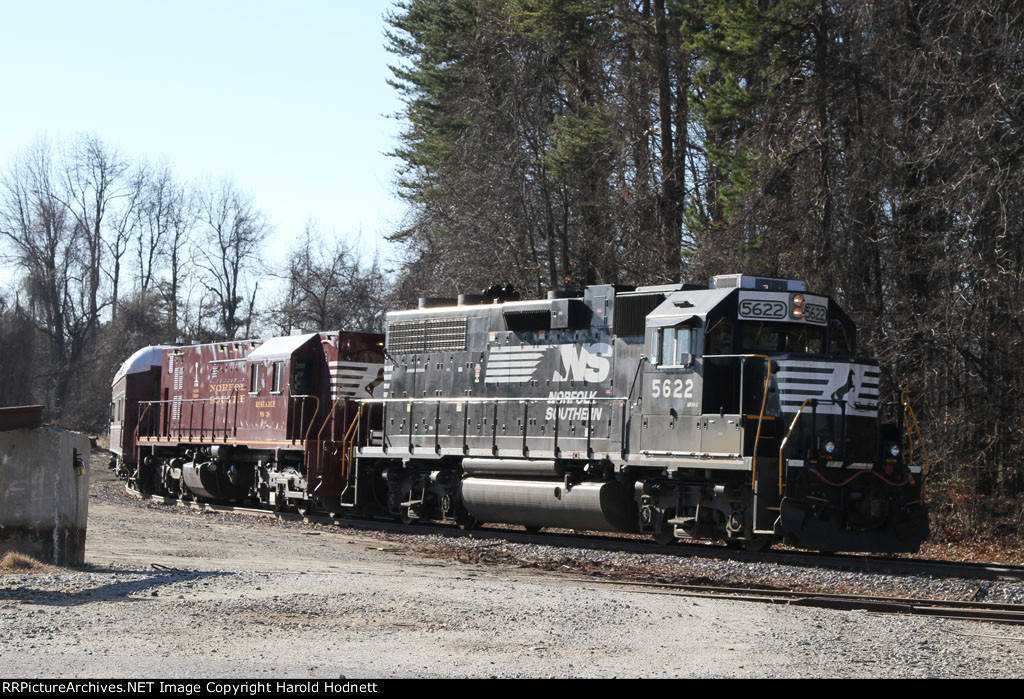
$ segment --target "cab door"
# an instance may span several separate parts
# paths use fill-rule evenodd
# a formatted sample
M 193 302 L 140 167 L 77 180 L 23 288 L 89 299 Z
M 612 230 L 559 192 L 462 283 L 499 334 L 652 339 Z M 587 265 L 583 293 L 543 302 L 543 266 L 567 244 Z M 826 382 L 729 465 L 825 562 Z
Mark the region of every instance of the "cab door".
M 643 397 L 643 413 L 640 445 L 641 450 L 650 454 L 695 455 L 701 451 L 700 412 L 701 378 L 696 368 L 695 352 L 696 330 L 693 322 L 676 326 L 653 329 L 648 332 L 648 339 L 650 369 L 644 374 Z

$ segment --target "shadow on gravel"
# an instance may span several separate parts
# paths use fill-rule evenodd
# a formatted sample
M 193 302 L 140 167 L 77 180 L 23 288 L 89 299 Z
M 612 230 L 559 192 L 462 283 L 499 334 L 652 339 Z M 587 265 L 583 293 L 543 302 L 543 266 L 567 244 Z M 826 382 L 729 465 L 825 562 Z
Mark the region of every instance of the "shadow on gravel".
M 129 577 L 85 589 L 74 590 L 48 589 L 30 586 L 8 587 L 0 588 L 0 600 L 13 600 L 28 604 L 55 606 L 74 606 L 91 603 L 113 601 L 147 601 L 160 595 L 159 590 L 167 585 L 192 582 L 231 575 L 231 572 L 213 571 L 147 570 L 108 569 L 88 567 L 75 568 L 76 571 L 91 574 L 111 574 L 120 578 Z M 84 581 L 76 581 L 78 585 Z

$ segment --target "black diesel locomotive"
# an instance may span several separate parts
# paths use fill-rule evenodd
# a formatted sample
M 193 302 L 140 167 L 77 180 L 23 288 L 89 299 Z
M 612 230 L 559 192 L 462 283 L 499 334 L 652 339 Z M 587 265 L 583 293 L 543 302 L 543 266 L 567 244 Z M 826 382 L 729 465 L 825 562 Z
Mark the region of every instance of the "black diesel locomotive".
M 685 538 L 714 538 L 755 549 L 781 540 L 808 549 L 886 552 L 916 551 L 929 530 L 921 493 L 927 469 L 903 419 L 910 409 L 894 410 L 892 425 L 881 421 L 881 372 L 876 361 L 857 356 L 855 326 L 832 299 L 807 293 L 802 282 L 732 275 L 716 277 L 708 288 L 685 284 L 634 288 L 590 286 L 581 294 L 551 292 L 547 299 L 523 301 L 506 287 L 452 299 L 421 299 L 418 309 L 388 313 L 382 390 L 358 400 L 357 416 L 341 441 L 331 445 L 343 488 L 328 509 L 366 516 L 387 514 L 404 520 L 449 520 L 467 528 L 482 523 L 646 533 L 662 543 Z
M 709 288 L 681 285 L 634 288 L 591 286 L 580 296 L 551 293 L 546 300 L 521 301 L 495 292 L 483 298 L 423 299 L 418 309 L 388 314 L 384 398 L 364 401 L 362 422 L 352 454 L 353 479 L 374 481 L 373 491 L 389 512 L 404 519 L 452 519 L 466 526 L 481 522 L 647 533 L 664 542 L 678 538 L 711 537 L 755 549 L 783 538 L 800 547 L 828 550 L 916 551 L 929 530 L 921 495 L 924 468 L 907 460 L 903 424 L 882 424 L 879 415 L 880 370 L 876 361 L 857 357 L 855 329 L 847 315 L 829 298 L 807 294 L 802 282 L 732 275 L 716 277 Z

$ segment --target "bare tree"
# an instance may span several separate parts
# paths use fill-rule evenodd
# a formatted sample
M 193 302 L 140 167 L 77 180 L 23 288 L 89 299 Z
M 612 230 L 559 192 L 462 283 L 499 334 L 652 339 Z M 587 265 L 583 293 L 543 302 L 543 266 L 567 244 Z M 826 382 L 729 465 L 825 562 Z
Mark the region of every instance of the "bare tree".
M 33 388 L 33 378 L 39 367 L 36 358 L 37 333 L 33 323 L 16 298 L 13 304 L 0 295 L 0 406 L 29 404 L 37 401 Z
M 256 208 L 249 196 L 238 191 L 232 182 L 225 180 L 201 194 L 199 209 L 199 219 L 202 225 L 202 239 L 192 258 L 193 264 L 203 272 L 203 284 L 216 306 L 220 331 L 228 338 L 234 338 L 241 327 L 248 328 L 252 321 L 259 279 L 249 281 L 254 269 L 258 269 L 261 263 L 260 250 L 269 230 L 263 214 Z
M 181 291 L 181 281 L 198 216 L 196 198 L 190 189 L 176 182 L 168 164 L 163 164 L 150 168 L 136 213 L 132 245 L 135 261 L 136 298 L 145 303 L 150 297 L 150 292 L 157 288 L 167 315 L 166 324 L 177 335 L 180 309 L 184 301 Z
M 130 195 L 130 188 L 124 178 L 131 165 L 116 151 L 109 148 L 97 137 L 90 135 L 80 135 L 69 145 L 61 148 L 61 162 L 59 170 L 61 185 L 57 193 L 79 230 L 84 249 L 87 274 L 86 286 L 89 303 L 89 314 L 94 319 L 98 318 L 101 306 L 100 290 L 106 218 L 113 201 Z
M 11 166 L 0 183 L 0 236 L 6 244 L 3 262 L 18 265 L 24 275 L 22 285 L 26 293 L 26 314 L 47 340 L 51 351 L 49 369 L 40 377 L 45 379 L 52 396 L 51 406 L 60 412 L 75 368 L 97 323 L 100 305 L 97 300 L 98 278 L 94 273 L 95 254 L 89 248 L 87 229 L 81 226 L 65 204 L 66 192 L 61 189 L 62 173 L 55 167 L 50 144 L 40 140 Z
M 126 173 L 123 185 L 123 194 L 118 197 L 118 201 L 112 203 L 108 216 L 107 234 L 103 241 L 109 260 L 104 269 L 111 285 L 111 320 L 116 322 L 119 308 L 120 290 L 122 275 L 122 260 L 128 252 L 132 239 L 140 235 L 141 214 L 149 176 L 149 172 L 146 164 L 142 163 L 135 166 L 130 173 Z
M 343 329 L 349 330 L 378 331 L 382 328 L 384 310 L 388 293 L 387 283 L 375 258 L 367 268 L 360 261 L 353 247 L 338 239 L 327 245 L 311 221 L 307 222 L 303 235 L 297 247 L 291 251 L 285 268 L 281 276 L 288 281 L 285 295 L 275 307 L 274 322 L 282 332 L 289 332 L 293 329 L 316 330 Z

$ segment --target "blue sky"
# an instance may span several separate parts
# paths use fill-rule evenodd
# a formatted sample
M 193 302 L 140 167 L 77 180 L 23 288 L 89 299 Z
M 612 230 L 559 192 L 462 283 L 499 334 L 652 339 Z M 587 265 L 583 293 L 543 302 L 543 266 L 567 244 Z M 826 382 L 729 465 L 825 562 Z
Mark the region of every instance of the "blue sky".
M 93 133 L 131 158 L 168 162 L 180 181 L 231 178 L 240 189 L 251 194 L 276 231 L 267 248 L 271 261 L 277 260 L 311 217 L 326 235 L 353 239 L 362 230 L 361 251 L 371 255 L 380 237 L 400 222 L 405 208 L 392 194 L 396 161 L 383 154 L 393 148 L 400 125 L 392 116 L 402 105 L 386 82 L 392 57 L 384 49 L 383 18 L 390 2 L 211 0 L 89 0 L 76 2 L 0 0 L 0 65 L 4 65 L 3 106 L 0 115 L 0 169 L 41 136 L 56 142 L 82 132 Z

